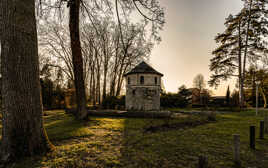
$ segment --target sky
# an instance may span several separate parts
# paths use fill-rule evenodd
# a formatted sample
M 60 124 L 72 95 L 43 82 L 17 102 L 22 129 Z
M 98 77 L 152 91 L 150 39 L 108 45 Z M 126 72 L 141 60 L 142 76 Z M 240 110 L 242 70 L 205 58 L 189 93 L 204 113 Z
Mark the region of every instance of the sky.
M 225 18 L 229 16 L 229 14 L 235 14 L 239 12 L 243 5 L 241 0 L 161 0 L 160 3 L 165 9 L 166 23 L 163 31 L 161 31 L 162 42 L 153 49 L 150 60 L 151 65 L 160 72 L 164 74 L 163 80 L 166 91 L 171 92 L 177 92 L 179 87 L 184 84 L 189 88 L 193 86 L 193 78 L 198 74 L 203 74 L 207 82 L 210 75 L 209 66 L 210 60 L 213 56 L 211 53 L 216 46 L 214 39 L 215 36 L 225 30 L 224 24 Z M 212 87 L 214 95 L 225 95 L 228 84 L 231 90 L 234 90 L 235 80 L 231 80 L 223 83 L 215 91 Z

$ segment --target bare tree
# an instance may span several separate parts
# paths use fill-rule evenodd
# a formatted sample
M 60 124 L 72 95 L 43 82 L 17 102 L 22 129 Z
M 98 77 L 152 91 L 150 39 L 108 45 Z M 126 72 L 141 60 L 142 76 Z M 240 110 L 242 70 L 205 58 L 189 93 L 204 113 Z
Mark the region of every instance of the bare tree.
M 201 74 L 199 74 L 194 78 L 193 83 L 193 87 L 198 89 L 199 93 L 199 96 L 200 102 L 201 100 L 200 97 L 201 99 L 201 94 L 204 90 L 205 91 L 206 84 L 205 81 L 204 76 Z
M 115 94 L 119 95 L 122 87 L 123 79 L 123 75 L 128 69 L 132 63 L 130 59 L 126 59 L 129 54 L 129 47 L 126 43 L 129 41 L 124 41 L 125 27 L 123 24 L 130 19 L 129 14 L 132 11 L 136 9 L 145 19 L 151 21 L 152 25 L 152 35 L 156 41 L 161 41 L 158 32 L 162 27 L 164 23 L 164 13 L 157 0 L 143 1 L 134 1 L 130 0 L 126 1 L 115 1 L 103 0 L 99 1 L 63 0 L 55 0 L 49 8 L 53 7 L 59 9 L 63 9 L 63 4 L 68 4 L 65 6 L 69 7 L 69 28 L 71 39 L 71 43 L 74 77 L 77 94 L 81 94 L 81 96 L 77 95 L 79 98 L 77 103 L 78 107 L 78 111 L 80 118 L 84 118 L 86 114 L 83 107 L 84 97 L 84 92 L 82 93 L 83 88 L 85 88 L 85 82 L 81 79 L 83 75 L 85 76 L 85 70 L 83 65 L 85 64 L 83 54 L 87 53 L 91 59 L 87 59 L 96 63 L 94 65 L 90 63 L 91 66 L 95 66 L 97 68 L 89 68 L 90 70 L 94 70 L 95 74 L 90 77 L 96 84 L 90 81 L 90 86 L 94 87 L 98 91 L 93 91 L 90 87 L 91 93 L 96 93 L 98 101 L 100 103 L 101 91 L 100 87 L 102 76 L 104 80 L 102 91 L 102 96 L 104 99 L 106 95 L 107 81 L 108 69 L 110 66 L 109 61 L 112 57 L 112 53 L 116 52 L 118 56 L 123 54 L 123 60 L 116 60 L 121 63 L 119 68 L 119 74 L 116 74 L 117 82 L 113 84 L 113 89 L 117 84 Z M 123 47 L 123 50 L 114 51 L 111 47 L 110 43 L 111 39 L 105 32 L 109 32 L 105 28 L 105 22 L 99 22 L 101 16 L 113 17 L 113 6 L 116 5 L 116 10 L 119 28 L 121 44 L 117 43 L 117 46 Z M 81 21 L 90 21 L 91 26 L 95 32 L 96 41 L 91 38 L 90 43 L 90 51 L 95 54 L 91 54 L 82 47 L 79 36 L 83 32 L 79 32 L 80 20 L 80 15 L 87 19 Z M 124 17 L 119 19 L 119 6 Z M 99 44 L 101 48 L 95 46 L 94 44 Z M 102 15 L 98 14 L 98 10 L 102 12 Z M 131 55 L 133 58 L 137 53 Z M 143 13 L 142 11 L 147 11 L 147 13 Z M 100 24 L 104 24 L 104 26 L 100 26 Z M 149 23 L 146 20 L 146 25 Z M 101 57 L 99 58 L 93 56 L 95 56 Z M 46 2 L 50 2 L 43 0 Z

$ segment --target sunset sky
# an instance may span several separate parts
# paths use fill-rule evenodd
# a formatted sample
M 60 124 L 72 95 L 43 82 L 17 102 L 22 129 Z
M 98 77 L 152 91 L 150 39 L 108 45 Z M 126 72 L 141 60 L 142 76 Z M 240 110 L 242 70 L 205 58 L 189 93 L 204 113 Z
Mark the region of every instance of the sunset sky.
M 230 14 L 236 14 L 243 6 L 241 0 L 161 0 L 161 4 L 166 10 L 166 23 L 163 31 L 161 32 L 162 42 L 153 49 L 150 61 L 154 68 L 164 74 L 164 84 L 167 91 L 172 92 L 176 92 L 179 86 L 184 84 L 188 87 L 192 87 L 193 79 L 199 73 L 203 74 L 206 80 L 208 80 L 210 75 L 209 68 L 209 61 L 212 56 L 211 52 L 216 46 L 214 38 L 217 33 L 223 32 L 225 28 L 224 25 L 225 18 Z M 227 85 L 231 86 L 232 91 L 234 87 L 235 81 L 224 82 L 218 89 L 213 91 L 215 95 L 225 95 Z

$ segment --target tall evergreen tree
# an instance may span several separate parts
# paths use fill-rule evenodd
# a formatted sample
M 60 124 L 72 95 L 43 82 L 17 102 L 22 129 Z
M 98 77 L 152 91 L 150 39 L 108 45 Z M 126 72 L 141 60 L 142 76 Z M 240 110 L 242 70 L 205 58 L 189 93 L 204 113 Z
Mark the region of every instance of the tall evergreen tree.
M 211 60 L 210 69 L 213 73 L 209 82 L 210 86 L 218 86 L 221 80 L 227 80 L 233 77 L 237 77 L 239 80 L 240 106 L 244 106 L 244 78 L 249 62 L 255 61 L 261 58 L 263 53 L 267 51 L 267 41 L 265 41 L 265 37 L 267 37 L 268 33 L 268 29 L 267 6 L 266 8 L 268 2 L 264 0 L 244 0 L 245 5 L 243 9 L 235 16 L 231 15 L 227 18 L 225 23 L 226 29 L 223 33 L 218 34 L 215 39 L 216 43 L 220 45 L 211 53 L 215 56 Z
M 228 86 L 226 94 L 226 103 L 229 108 L 230 105 L 230 91 L 229 86 Z
M 27 0 L 21 1 L 17 0 L 13 1 L 5 0 L 0 0 L 0 31 L 1 53 L 2 92 L 3 102 L 2 106 L 3 117 L 2 142 L 1 146 L 2 160 L 6 161 L 10 161 L 24 156 L 28 156 L 42 153 L 48 151 L 52 146 L 49 141 L 43 125 L 43 113 L 40 92 L 39 67 L 36 26 L 35 9 L 35 0 Z

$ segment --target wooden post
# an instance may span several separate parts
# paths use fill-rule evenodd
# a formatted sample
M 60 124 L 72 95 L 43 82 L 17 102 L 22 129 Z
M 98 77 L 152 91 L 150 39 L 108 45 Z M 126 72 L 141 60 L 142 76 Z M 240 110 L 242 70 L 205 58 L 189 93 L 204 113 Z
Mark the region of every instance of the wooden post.
M 240 156 L 240 136 L 239 134 L 235 134 L 233 135 L 234 145 L 234 161 L 235 165 L 239 166 L 241 165 Z
M 208 160 L 206 156 L 199 156 L 199 164 L 198 168 L 208 168 Z
M 250 147 L 251 149 L 255 149 L 255 126 L 250 126 Z
M 264 122 L 265 129 L 265 133 L 268 133 L 268 118 L 267 113 L 264 120 L 265 124 Z
M 265 124 L 264 121 L 260 121 L 260 139 L 264 139 L 264 128 Z

